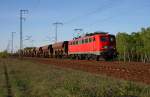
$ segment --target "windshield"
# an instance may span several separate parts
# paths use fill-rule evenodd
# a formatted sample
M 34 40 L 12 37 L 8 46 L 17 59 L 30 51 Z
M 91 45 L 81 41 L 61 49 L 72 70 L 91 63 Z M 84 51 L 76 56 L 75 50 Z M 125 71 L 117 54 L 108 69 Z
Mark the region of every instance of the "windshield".
M 101 43 L 102 42 L 106 42 L 107 41 L 107 37 L 103 36 L 100 38 Z

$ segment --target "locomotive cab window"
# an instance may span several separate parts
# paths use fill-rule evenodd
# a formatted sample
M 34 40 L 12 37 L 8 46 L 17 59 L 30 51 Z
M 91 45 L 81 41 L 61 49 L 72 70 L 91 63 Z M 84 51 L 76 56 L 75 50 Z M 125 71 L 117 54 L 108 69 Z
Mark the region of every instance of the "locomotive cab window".
M 106 42 L 107 41 L 107 37 L 103 36 L 100 38 L 101 42 Z

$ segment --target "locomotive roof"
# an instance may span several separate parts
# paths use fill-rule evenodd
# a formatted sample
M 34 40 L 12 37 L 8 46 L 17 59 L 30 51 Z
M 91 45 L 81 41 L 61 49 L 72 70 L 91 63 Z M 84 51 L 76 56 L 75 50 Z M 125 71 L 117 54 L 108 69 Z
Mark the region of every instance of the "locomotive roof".
M 84 36 L 91 36 L 99 34 L 108 34 L 108 32 L 95 32 L 93 33 L 88 33 Z
M 83 36 L 76 37 L 72 40 L 83 38 L 90 36 L 98 35 L 99 34 L 104 35 L 108 35 L 108 32 L 96 32 L 92 33 L 88 33 Z

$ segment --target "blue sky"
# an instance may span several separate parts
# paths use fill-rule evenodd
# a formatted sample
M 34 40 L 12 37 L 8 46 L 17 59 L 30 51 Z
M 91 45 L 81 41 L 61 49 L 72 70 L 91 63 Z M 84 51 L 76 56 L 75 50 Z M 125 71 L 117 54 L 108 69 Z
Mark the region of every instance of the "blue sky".
M 54 26 L 52 23 L 57 22 L 55 21 L 64 23 L 63 26 L 59 26 L 58 31 L 58 39 L 59 41 L 66 40 L 72 40 L 73 34 L 77 35 L 76 34 L 73 29 L 78 28 L 82 28 L 84 32 L 105 31 L 110 33 L 115 34 L 118 32 L 126 32 L 130 33 L 132 32 L 139 31 L 141 27 L 149 27 L 150 25 L 150 1 L 148 0 L 0 0 L 0 51 L 5 50 L 8 44 L 9 40 L 11 40 L 11 32 L 16 32 L 14 41 L 14 47 L 16 51 L 19 47 L 19 10 L 21 9 L 25 9 L 29 10 L 29 13 L 25 15 L 26 19 L 23 23 L 23 35 L 24 39 L 28 36 L 32 36 L 32 37 L 29 41 L 25 40 L 24 43 L 24 47 L 33 45 L 35 46 L 39 46 L 52 43 L 54 40 L 55 33 L 53 32 L 55 31 Z M 32 45 L 31 40 L 34 40 Z

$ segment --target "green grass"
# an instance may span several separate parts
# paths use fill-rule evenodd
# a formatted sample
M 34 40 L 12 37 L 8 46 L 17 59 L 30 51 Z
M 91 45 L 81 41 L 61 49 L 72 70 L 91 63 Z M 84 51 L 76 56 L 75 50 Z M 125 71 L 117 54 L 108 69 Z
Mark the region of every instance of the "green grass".
M 12 90 L 13 94 L 14 97 L 131 97 L 131 95 L 136 97 L 150 97 L 150 86 L 142 84 L 130 82 L 128 81 L 119 80 L 112 78 L 100 75 L 92 74 L 85 72 L 70 69 L 62 68 L 57 67 L 49 65 L 34 63 L 33 63 L 29 61 L 21 61 L 14 59 L 3 59 L 7 64 L 9 76 L 10 78 L 10 82 L 12 86 Z M 1 86 L 3 82 L 4 78 L 0 76 L 0 97 L 4 97 L 5 89 Z M 0 64 L 0 74 L 3 75 L 2 68 L 2 64 Z
M 6 86 L 5 78 L 4 73 L 3 65 L 1 64 L 3 64 L 1 60 L 0 61 L 0 97 L 5 97 L 7 93 L 5 92 L 7 92 L 6 89 L 4 89 Z

